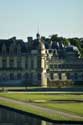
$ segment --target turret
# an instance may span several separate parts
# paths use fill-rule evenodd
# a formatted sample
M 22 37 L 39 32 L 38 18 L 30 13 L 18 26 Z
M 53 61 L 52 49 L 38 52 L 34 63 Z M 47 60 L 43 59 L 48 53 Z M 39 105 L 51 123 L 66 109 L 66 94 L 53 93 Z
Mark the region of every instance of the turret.
M 38 32 L 36 35 L 37 40 L 40 40 L 40 34 Z
M 41 50 L 40 48 L 41 52 L 41 86 L 43 87 L 47 87 L 47 83 L 46 70 L 46 59 L 47 55 L 46 57 L 46 51 L 45 46 L 43 42 L 43 41 L 40 40 L 40 46 Z

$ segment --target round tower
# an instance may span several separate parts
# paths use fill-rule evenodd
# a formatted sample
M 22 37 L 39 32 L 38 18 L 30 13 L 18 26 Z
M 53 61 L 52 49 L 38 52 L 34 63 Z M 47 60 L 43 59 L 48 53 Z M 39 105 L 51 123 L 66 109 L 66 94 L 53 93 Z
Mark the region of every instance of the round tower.
M 40 51 L 41 55 L 41 86 L 43 87 L 47 87 L 47 82 L 46 69 L 46 56 L 47 58 L 46 54 L 47 56 L 45 46 L 43 42 L 43 41 L 40 40 L 40 49 L 41 53 Z
M 46 70 L 46 51 L 45 46 L 43 41 L 41 40 L 39 32 L 38 34 L 37 32 L 36 37 L 38 44 L 38 48 L 39 52 L 38 52 L 40 59 L 39 58 L 40 62 L 39 66 L 40 64 L 39 68 L 40 66 L 39 72 L 40 70 L 41 78 L 40 85 L 43 87 L 47 87 L 47 83 Z

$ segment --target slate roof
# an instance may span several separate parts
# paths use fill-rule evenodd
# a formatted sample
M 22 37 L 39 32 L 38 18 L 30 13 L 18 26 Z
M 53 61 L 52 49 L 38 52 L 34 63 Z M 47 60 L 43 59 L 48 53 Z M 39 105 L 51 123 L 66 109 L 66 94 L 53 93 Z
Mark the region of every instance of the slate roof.
M 2 49 L 3 43 L 6 47 L 6 52 L 9 53 L 9 51 L 11 44 L 16 44 L 13 46 L 16 51 L 17 48 L 19 43 L 21 46 L 21 51 L 22 53 L 26 53 L 27 51 L 27 46 L 23 40 L 19 39 L 12 38 L 10 39 L 0 39 L 0 55 L 2 51 Z

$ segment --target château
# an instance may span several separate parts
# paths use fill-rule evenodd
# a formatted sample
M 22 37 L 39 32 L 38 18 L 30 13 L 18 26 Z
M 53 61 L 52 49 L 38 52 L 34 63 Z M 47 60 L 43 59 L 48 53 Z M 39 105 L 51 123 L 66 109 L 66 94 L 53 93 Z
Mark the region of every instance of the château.
M 16 37 L 15 37 L 8 39 L 0 39 L 0 86 L 37 86 L 48 87 L 65 86 L 74 84 L 78 84 L 78 85 L 83 83 L 83 58 L 80 57 L 80 53 L 79 49 L 75 46 L 71 45 L 70 44 L 66 46 L 63 43 L 55 41 L 57 42 L 53 43 L 51 40 L 49 47 L 47 48 L 45 44 L 45 41 L 41 38 L 39 33 L 36 34 L 36 39 L 31 38 L 33 37 L 28 37 L 26 42 L 20 39 L 16 39 Z

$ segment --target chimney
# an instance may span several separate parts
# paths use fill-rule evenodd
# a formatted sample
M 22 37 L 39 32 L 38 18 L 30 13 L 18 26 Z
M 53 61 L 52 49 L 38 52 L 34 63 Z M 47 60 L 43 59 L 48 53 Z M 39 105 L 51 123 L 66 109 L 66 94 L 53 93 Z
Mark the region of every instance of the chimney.
M 31 37 L 27 37 L 27 40 L 30 44 L 33 40 L 33 38 Z

